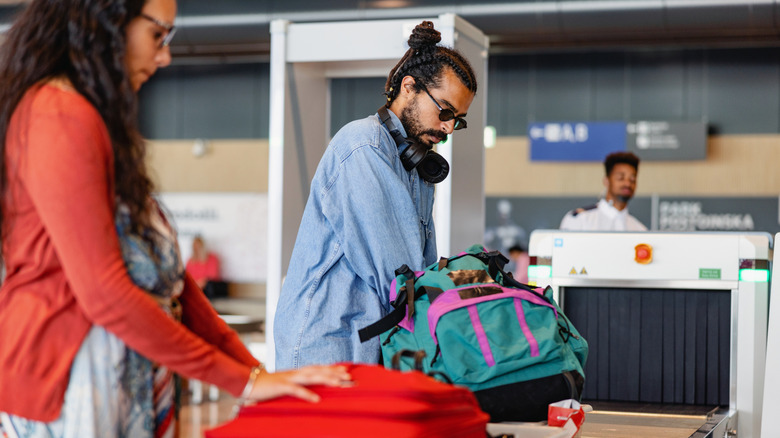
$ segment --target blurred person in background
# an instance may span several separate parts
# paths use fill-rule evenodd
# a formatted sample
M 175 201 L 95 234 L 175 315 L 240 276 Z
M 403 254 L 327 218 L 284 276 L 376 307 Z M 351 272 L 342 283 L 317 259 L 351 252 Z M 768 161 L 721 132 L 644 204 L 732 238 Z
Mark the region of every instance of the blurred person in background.
M 615 152 L 608 155 L 604 161 L 605 171 L 603 182 L 606 190 L 604 197 L 595 204 L 570 211 L 564 217 L 560 225 L 560 230 L 595 231 L 647 231 L 647 227 L 628 212 L 628 204 L 636 189 L 639 158 L 631 152 Z
M 510 272 L 513 274 L 513 278 L 522 283 L 527 284 L 528 282 L 528 269 L 530 262 L 530 257 L 525 247 L 520 244 L 515 244 L 509 248 L 508 253 L 509 262 L 505 268 L 506 272 Z
M 195 281 L 198 286 L 203 289 L 209 281 L 216 281 L 221 280 L 220 267 L 220 262 L 218 256 L 207 249 L 203 237 L 199 235 L 194 237 L 192 244 L 192 253 L 190 258 L 186 264 L 186 271 Z

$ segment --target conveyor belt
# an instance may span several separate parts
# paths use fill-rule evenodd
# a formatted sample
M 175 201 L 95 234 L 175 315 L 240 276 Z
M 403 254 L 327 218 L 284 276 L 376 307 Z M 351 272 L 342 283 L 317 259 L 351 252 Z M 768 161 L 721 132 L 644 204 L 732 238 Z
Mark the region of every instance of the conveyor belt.
M 586 414 L 586 420 L 581 429 L 581 438 L 626 438 L 645 437 L 674 438 L 705 437 L 725 415 L 725 410 L 718 407 L 704 406 L 696 406 L 629 404 L 596 402 L 591 404 L 595 410 Z
M 586 414 L 586 420 L 581 429 L 582 438 L 632 438 L 641 437 L 688 438 L 698 430 L 707 420 L 706 416 L 675 415 L 663 414 L 650 414 L 628 413 L 608 411 L 594 411 Z

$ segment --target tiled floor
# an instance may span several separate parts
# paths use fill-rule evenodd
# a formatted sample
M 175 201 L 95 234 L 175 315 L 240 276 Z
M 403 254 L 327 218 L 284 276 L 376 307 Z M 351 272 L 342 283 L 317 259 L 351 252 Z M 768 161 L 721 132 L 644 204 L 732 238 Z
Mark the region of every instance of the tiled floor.
M 200 438 L 204 437 L 204 431 L 229 421 L 233 414 L 233 409 L 235 405 L 235 399 L 228 394 L 222 392 L 218 401 L 209 401 L 207 394 L 204 394 L 204 401 L 199 404 L 189 403 L 186 397 L 180 410 L 179 425 L 179 438 Z
M 229 394 L 223 391 L 218 392 L 218 398 L 215 402 L 210 400 L 210 385 L 203 384 L 201 389 L 202 399 L 201 403 L 194 403 L 192 395 L 189 390 L 185 391 L 182 397 L 182 405 L 179 415 L 179 438 L 204 438 L 204 431 L 229 421 L 232 417 L 236 399 Z M 253 331 L 239 331 L 250 352 L 261 362 L 265 362 L 266 356 L 266 349 L 264 333 Z

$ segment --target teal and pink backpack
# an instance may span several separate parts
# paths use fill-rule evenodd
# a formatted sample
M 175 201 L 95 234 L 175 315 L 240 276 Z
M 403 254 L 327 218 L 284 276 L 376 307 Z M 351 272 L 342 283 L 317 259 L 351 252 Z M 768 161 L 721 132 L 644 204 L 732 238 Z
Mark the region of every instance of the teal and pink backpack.
M 547 418 L 548 404 L 570 398 L 579 400 L 584 382 L 584 366 L 588 351 L 587 342 L 580 335 L 552 298 L 552 290 L 533 287 L 519 283 L 502 270 L 508 259 L 496 251 L 488 252 L 480 245 L 474 245 L 464 252 L 449 258 L 444 258 L 420 272 L 415 272 L 404 266 L 398 269 L 390 290 L 390 300 L 394 309 L 388 316 L 359 331 L 362 342 L 379 335 L 384 366 L 388 368 L 416 369 L 466 387 L 473 391 L 483 410 L 491 415 L 491 421 L 541 421 Z

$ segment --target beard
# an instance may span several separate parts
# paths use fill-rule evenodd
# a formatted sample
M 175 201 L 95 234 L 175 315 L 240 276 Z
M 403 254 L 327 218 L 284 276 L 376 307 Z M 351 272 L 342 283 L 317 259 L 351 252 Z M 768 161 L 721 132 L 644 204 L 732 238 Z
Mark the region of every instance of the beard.
M 419 109 L 417 103 L 417 99 L 414 99 L 402 110 L 399 119 L 404 127 L 408 138 L 410 138 L 426 146 L 430 149 L 436 144 L 426 140 L 422 136 L 429 135 L 443 139 L 441 141 L 447 140 L 447 134 L 443 131 L 432 129 L 426 129 L 419 121 Z
M 629 194 L 631 195 L 616 195 L 615 198 L 621 202 L 624 203 L 628 203 L 629 201 L 633 196 L 633 194 Z

